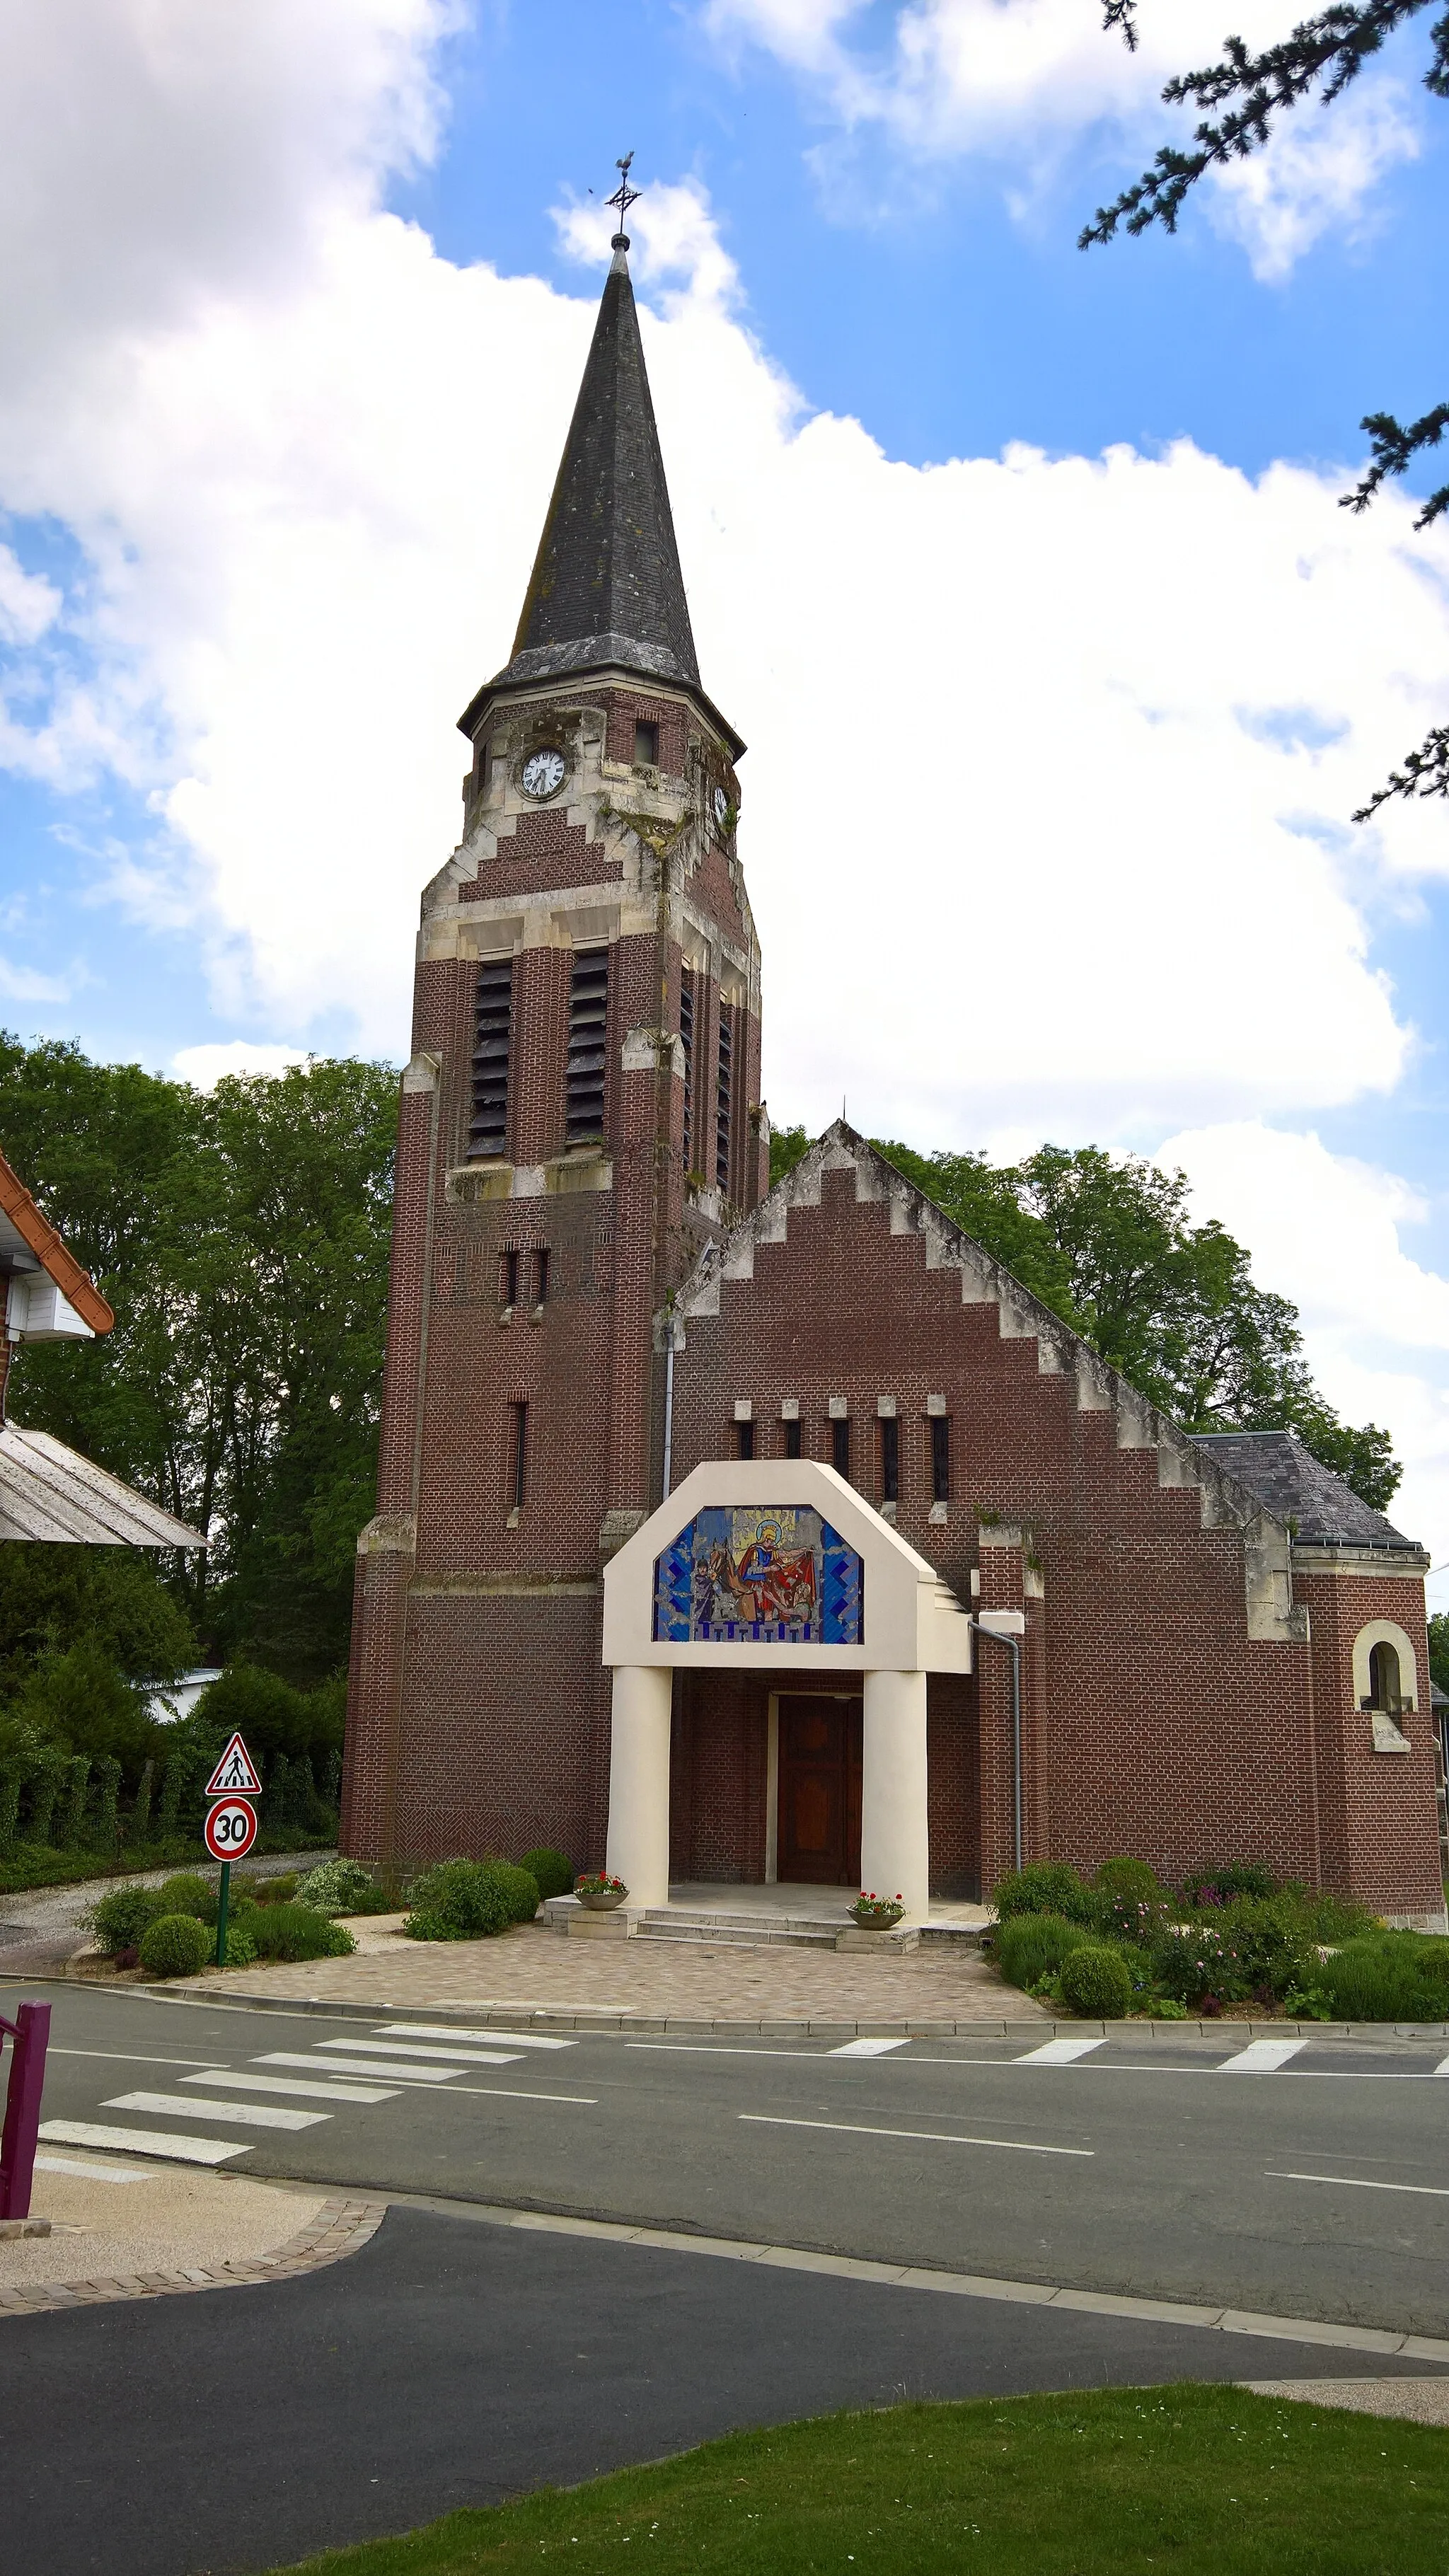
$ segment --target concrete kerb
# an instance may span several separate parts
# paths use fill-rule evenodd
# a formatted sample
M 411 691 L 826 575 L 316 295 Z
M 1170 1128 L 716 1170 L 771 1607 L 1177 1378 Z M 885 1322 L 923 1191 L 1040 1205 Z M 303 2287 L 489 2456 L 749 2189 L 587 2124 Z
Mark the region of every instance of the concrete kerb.
M 217 2006 L 381 2023 L 394 2014 L 414 2021 L 424 2009 L 431 2018 L 473 2026 L 666 2036 L 809 2038 L 898 2037 L 915 2039 L 1092 2037 L 1121 2041 L 1170 2041 L 1181 2038 L 1298 2038 L 1382 2044 L 1391 2041 L 1449 2041 L 1449 2021 L 1438 2024 L 1329 2023 L 1270 2019 L 1246 2021 L 1221 2018 L 1180 2021 L 1143 2018 L 1114 2021 L 981 2018 L 954 2021 L 868 2018 L 854 2021 L 757 2020 L 668 2017 L 581 2009 L 569 2012 L 494 2004 L 361 2002 L 337 1998 L 287 1996 L 179 1978 L 155 1984 L 128 1985 L 125 1992 L 148 1999 L 205 2001 Z

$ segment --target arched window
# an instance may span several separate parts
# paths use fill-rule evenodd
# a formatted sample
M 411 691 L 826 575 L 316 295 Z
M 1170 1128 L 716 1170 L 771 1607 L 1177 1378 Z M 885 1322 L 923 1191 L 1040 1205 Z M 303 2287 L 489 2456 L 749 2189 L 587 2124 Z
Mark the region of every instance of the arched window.
M 1396 1714 L 1401 1707 L 1401 1681 L 1399 1656 L 1393 1644 L 1381 1640 L 1372 1646 L 1369 1657 L 1370 1696 L 1373 1709 Z

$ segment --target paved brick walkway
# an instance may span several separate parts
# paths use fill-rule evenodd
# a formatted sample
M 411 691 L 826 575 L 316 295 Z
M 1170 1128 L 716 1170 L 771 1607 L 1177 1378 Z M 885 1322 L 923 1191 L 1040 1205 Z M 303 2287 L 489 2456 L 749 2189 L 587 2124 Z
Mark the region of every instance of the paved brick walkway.
M 1050 2017 L 964 1946 L 943 1945 L 892 1958 L 779 1946 L 734 1949 L 643 1939 L 596 1942 L 565 1938 L 541 1925 L 519 1928 L 502 1937 L 454 1944 L 417 1943 L 360 1922 L 353 1927 L 363 1945 L 355 1958 L 208 1976 L 187 1982 L 191 1990 L 377 2006 L 527 2013 L 599 2026 L 619 2021 L 665 2024 L 843 2028 L 860 2032 L 1046 2022 Z

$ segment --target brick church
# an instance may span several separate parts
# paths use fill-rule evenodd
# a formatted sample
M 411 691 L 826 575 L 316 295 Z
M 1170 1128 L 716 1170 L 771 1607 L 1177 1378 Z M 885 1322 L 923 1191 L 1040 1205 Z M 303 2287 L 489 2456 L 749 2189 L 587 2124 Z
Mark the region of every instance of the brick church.
M 1019 1853 L 1091 1865 L 1130 1850 L 1165 1874 L 1247 1857 L 1405 1920 L 1444 1922 L 1421 1550 L 1281 1431 L 1191 1436 L 1164 1417 L 842 1121 L 772 1191 L 761 1079 L 761 956 L 740 859 L 742 741 L 701 684 L 622 234 L 618 238 L 511 658 L 467 707 L 463 840 L 422 896 L 411 1059 L 403 1076 L 377 1513 L 359 1540 L 342 1845 L 375 1860 L 561 1846 L 578 1867 L 623 1864 L 641 1901 L 682 1882 L 878 1885 L 985 1898 Z

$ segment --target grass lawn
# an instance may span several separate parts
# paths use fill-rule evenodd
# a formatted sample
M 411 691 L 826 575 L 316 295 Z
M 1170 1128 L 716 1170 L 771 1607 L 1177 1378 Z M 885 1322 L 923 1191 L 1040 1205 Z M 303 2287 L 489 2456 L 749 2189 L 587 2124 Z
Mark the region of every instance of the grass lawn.
M 1228 2387 L 1189 2385 L 953 2404 L 916 2404 L 820 2419 L 716 2442 L 661 2465 L 614 2474 L 565 2493 L 549 2489 L 495 2510 L 459 2511 L 413 2534 L 308 2560 L 309 2576 L 446 2576 L 534 2568 L 554 2556 L 578 2576 L 644 2565 L 651 2576 L 809 2576 L 809 2571 L 908 2576 L 977 2571 L 983 2576 L 1135 2576 L 1148 2569 L 1217 2576 L 1449 2576 L 1449 2431 L 1269 2400 Z

